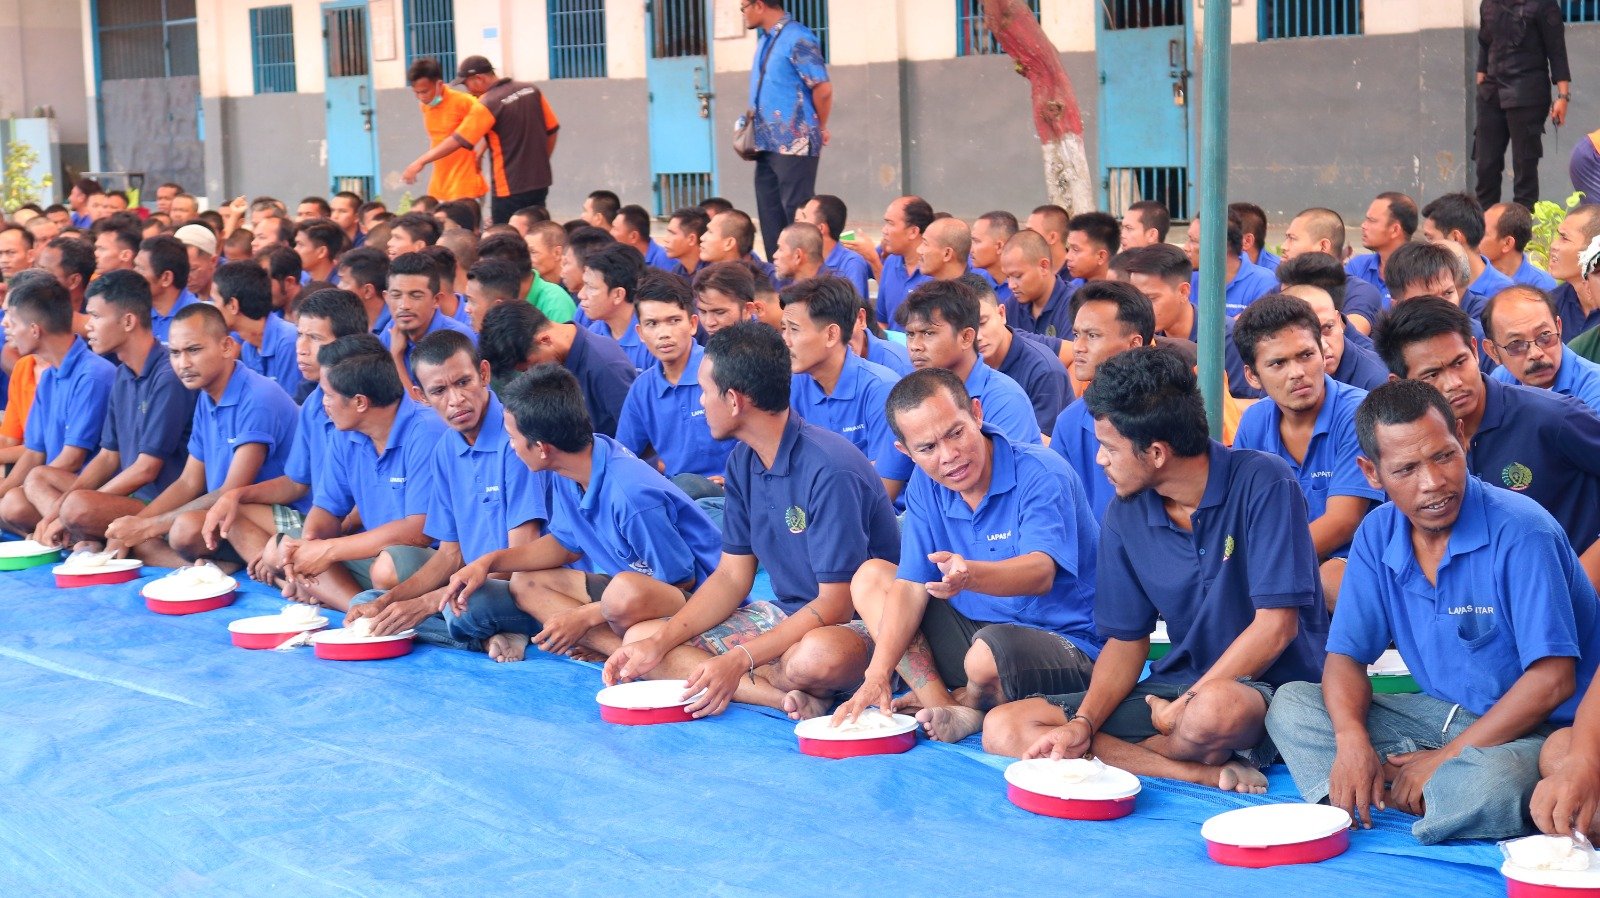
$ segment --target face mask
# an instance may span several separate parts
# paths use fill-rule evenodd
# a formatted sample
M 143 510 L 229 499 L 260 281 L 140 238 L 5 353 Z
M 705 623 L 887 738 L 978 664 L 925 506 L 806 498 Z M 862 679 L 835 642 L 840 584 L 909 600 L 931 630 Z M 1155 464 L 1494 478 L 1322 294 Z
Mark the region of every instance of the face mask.
M 443 101 L 443 93 L 441 92 L 425 104 L 430 107 L 436 107 Z

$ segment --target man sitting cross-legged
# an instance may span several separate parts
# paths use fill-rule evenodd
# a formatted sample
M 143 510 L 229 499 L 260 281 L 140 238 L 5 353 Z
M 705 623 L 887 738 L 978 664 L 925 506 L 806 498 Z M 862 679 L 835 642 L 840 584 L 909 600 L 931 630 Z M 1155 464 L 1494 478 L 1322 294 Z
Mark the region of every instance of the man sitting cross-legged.
M 465 335 L 445 330 L 423 338 L 412 357 L 424 398 L 452 432 L 435 446 L 428 478 L 433 488 L 423 533 L 440 542 L 437 551 L 415 546 L 392 546 L 381 552 L 374 566 L 375 581 L 411 572 L 392 588 L 365 601 L 353 600 L 346 621 L 370 617 L 373 634 L 385 635 L 413 628 L 440 613 L 444 589 L 465 560 L 477 560 L 495 551 L 531 542 L 538 537 L 538 522 L 547 519 L 550 475 L 529 470 L 511 448 L 502 404 L 489 387 L 489 369 Z M 531 634 L 538 631 L 538 623 L 516 607 L 507 579 L 488 579 L 475 593 L 467 615 L 459 616 L 445 605 L 443 624 L 450 638 L 467 643 L 479 642 L 494 661 L 521 661 Z
M 888 709 L 896 666 L 922 706 L 916 716 L 932 739 L 954 743 L 981 729 L 984 713 L 994 705 L 1035 695 L 1079 692 L 1085 688 L 1101 643 L 1091 624 L 1098 529 L 1077 476 L 1061 457 L 1034 443 L 1015 443 L 982 421 L 981 401 L 969 397 L 957 374 L 932 367 L 909 374 L 890 391 L 885 411 L 900 448 L 920 469 L 907 486 L 907 507 L 899 567 L 885 560 L 868 560 L 852 580 L 852 600 L 875 639 L 876 647 L 862 687 L 834 718 L 855 717 L 872 705 Z
M 1411 831 L 1425 845 L 1456 838 L 1503 839 L 1527 831 L 1526 806 L 1538 780 L 1541 748 L 1554 727 L 1569 723 L 1600 662 L 1600 603 L 1561 525 L 1532 499 L 1486 483 L 1469 474 L 1466 433 L 1446 398 L 1425 382 L 1401 381 L 1378 388 L 1363 401 L 1356 415 L 1363 474 L 1393 500 L 1370 513 L 1351 547 L 1343 594 L 1329 634 L 1323 684 L 1291 683 L 1280 688 L 1267 722 L 1303 798 L 1347 809 L 1368 826 L 1371 807 L 1386 807 L 1419 816 Z M 1366 669 L 1393 643 L 1421 688 L 1421 695 L 1373 695 Z
M 1107 641 L 1097 660 L 1088 692 L 1027 699 L 993 708 L 984 721 L 985 750 L 1013 756 L 1080 757 L 1091 750 L 1105 762 L 1137 774 L 1175 779 L 1242 792 L 1263 792 L 1267 779 L 1258 771 L 1277 755 L 1263 725 L 1274 685 L 1297 680 L 1319 681 L 1328 621 L 1302 493 L 1287 465 L 1275 456 L 1248 450 L 1231 450 L 1208 439 L 1204 407 L 1190 366 L 1174 348 L 1160 347 L 1119 354 L 1101 364 L 1084 399 L 1095 418 L 1101 461 L 1118 497 L 1104 512 L 1096 574 L 1095 624 Z M 1154 663 L 1149 678 L 1139 681 L 1158 614 L 1167 621 L 1172 652 Z
M 594 432 L 576 376 L 549 362 L 524 373 L 502 390 L 506 432 L 513 450 L 530 471 L 551 473 L 547 534 L 530 543 L 491 552 L 455 573 L 445 593 L 456 615 L 475 620 L 485 615 L 477 591 L 493 573 L 510 573 L 516 605 L 540 624 L 533 641 L 546 652 L 604 657 L 616 648 L 630 626 L 677 612 L 688 595 L 705 581 L 716 563 L 717 529 L 696 504 L 658 471 L 611 438 Z M 573 566 L 582 562 L 588 571 Z
M 1584 696 L 1572 724 L 1549 735 L 1540 754 L 1540 772 L 1543 777 L 1533 792 L 1529 810 L 1536 827 L 1547 834 L 1569 835 L 1575 831 L 1583 831 L 1592 842 L 1600 839 L 1600 689 L 1593 688 L 1593 680 Z
M 168 343 L 169 362 L 182 384 L 197 394 L 187 449 L 189 456 L 180 476 L 147 505 L 133 498 L 102 495 L 95 501 L 122 511 L 106 526 L 107 548 L 122 554 L 130 552 L 149 564 L 174 568 L 214 553 L 201 538 L 205 512 L 225 491 L 280 475 L 295 433 L 297 409 L 288 394 L 274 382 L 244 366 L 219 310 L 207 304 L 190 304 L 172 317 Z M 224 554 L 218 560 L 226 565 L 237 564 L 237 558 Z
M 711 436 L 740 441 L 728 460 L 722 554 L 714 573 L 671 619 L 640 624 L 608 661 L 604 674 L 608 684 L 642 677 L 687 678 L 690 694 L 707 691 L 688 708 L 697 717 L 721 713 L 731 700 L 780 708 L 797 720 L 822 715 L 835 692 L 859 685 L 872 649 L 864 624 L 853 622 L 849 583 L 862 564 L 873 557 L 898 562 L 899 540 L 893 512 L 878 475 L 864 455 L 841 436 L 805 422 L 790 410 L 791 365 L 788 350 L 777 331 L 757 322 L 741 322 L 718 331 L 709 342 L 699 376 Z M 759 563 L 769 571 L 776 600 L 748 603 Z

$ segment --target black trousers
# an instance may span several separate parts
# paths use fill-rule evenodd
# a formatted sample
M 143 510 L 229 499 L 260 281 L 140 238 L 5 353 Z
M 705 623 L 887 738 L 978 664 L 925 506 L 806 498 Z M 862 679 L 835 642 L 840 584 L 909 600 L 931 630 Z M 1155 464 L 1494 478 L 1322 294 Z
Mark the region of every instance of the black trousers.
M 1539 198 L 1538 164 L 1542 154 L 1542 137 L 1544 122 L 1549 113 L 1549 104 L 1501 108 L 1494 99 L 1483 97 L 1481 90 L 1477 100 L 1477 126 L 1474 153 L 1476 164 L 1476 195 L 1484 208 L 1499 202 L 1507 147 L 1511 150 L 1513 177 L 1513 201 L 1530 209 Z
M 794 221 L 795 212 L 815 195 L 815 184 L 820 156 L 791 156 L 770 152 L 762 152 L 757 159 L 754 184 L 760 229 L 768 260 L 776 251 L 779 232 Z
M 494 196 L 491 205 L 491 219 L 493 224 L 506 224 L 514 213 L 529 206 L 545 206 L 549 188 L 547 187 L 503 197 Z

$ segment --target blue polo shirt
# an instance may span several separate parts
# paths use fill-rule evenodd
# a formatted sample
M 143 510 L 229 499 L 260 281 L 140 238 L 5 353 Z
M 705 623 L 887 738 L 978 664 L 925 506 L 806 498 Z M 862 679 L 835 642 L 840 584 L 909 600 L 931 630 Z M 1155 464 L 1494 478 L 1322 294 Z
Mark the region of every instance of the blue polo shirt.
M 1591 312 L 1585 311 L 1572 284 L 1562 283 L 1551 292 L 1552 298 L 1556 301 L 1558 315 L 1562 324 L 1563 342 L 1569 342 L 1578 335 L 1600 324 L 1600 307 Z
M 616 428 L 618 442 L 641 458 L 649 448 L 661 459 L 668 477 L 688 473 L 709 477 L 723 475 L 727 458 L 735 446 L 735 440 L 715 440 L 710 434 L 701 400 L 701 390 L 697 377 L 705 351 L 699 344 L 693 344 L 685 368 L 677 383 L 670 382 L 659 364 L 641 373 L 628 390 Z
M 1373 511 L 1358 529 L 1345 572 L 1337 613 L 1328 638 L 1327 649 L 1369 665 L 1393 642 L 1424 694 L 1484 715 L 1532 664 L 1547 657 L 1578 657 L 1577 690 L 1548 718 L 1552 724 L 1568 725 L 1594 677 L 1600 649 L 1596 594 L 1559 525 L 1533 501 L 1468 476 L 1458 516 L 1436 570 L 1437 587 L 1427 579 L 1416 562 L 1409 520 L 1390 502 Z
M 588 490 L 581 489 L 575 481 L 558 476 L 551 479 L 549 531 L 566 549 L 583 556 L 590 571 L 610 575 L 631 571 L 671 584 L 691 583 L 697 589 L 715 568 L 719 558 L 720 533 L 699 507 L 662 475 L 611 438 L 596 433 L 593 446 Z
M 887 397 L 900 378 L 897 374 L 847 351 L 839 378 L 831 395 L 824 393 L 818 381 L 809 374 L 793 374 L 791 382 L 791 406 L 794 412 L 810 424 L 827 429 L 845 438 L 875 465 L 881 476 L 902 481 L 907 477 L 890 477 L 889 470 L 899 471 L 903 466 L 895 460 L 906 458 L 894 445 L 895 439 L 885 412 Z
M 1600 414 L 1600 365 L 1579 355 L 1563 344 L 1561 348 L 1561 360 L 1555 379 L 1549 388 L 1552 392 L 1577 399 L 1594 411 Z M 1490 376 L 1501 383 L 1514 384 L 1518 382 L 1508 369 L 1502 366 L 1495 369 Z
M 1006 307 L 1008 325 L 1015 329 L 1064 339 L 1071 335 L 1073 326 L 1071 298 L 1076 291 L 1070 284 L 1058 278 L 1052 281 L 1052 291 L 1042 310 L 1036 316 L 1031 305 L 1014 296 Z
M 1275 272 L 1281 264 L 1281 258 L 1266 250 L 1263 249 L 1258 251 L 1258 257 L 1255 261 L 1256 265 L 1270 272 Z
M 889 369 L 902 377 L 913 370 L 907 347 L 893 340 L 880 338 L 868 331 L 866 335 L 867 345 L 867 360 Z
M 1600 534 L 1600 417 L 1576 399 L 1543 390 L 1508 384 L 1485 377 L 1485 412 L 1469 447 L 1468 462 L 1473 473 L 1487 482 L 1522 492 L 1548 510 L 1565 529 L 1574 549 L 1581 555 Z
M 1099 527 L 1090 511 L 1079 478 L 1060 458 L 1036 444 L 1013 444 L 990 425 L 983 428 L 993 450 L 989 489 L 974 510 L 960 494 L 941 485 L 919 470 L 907 486 L 907 512 L 901 545 L 898 579 L 920 584 L 939 580 L 943 576 L 927 555 L 946 550 L 973 561 L 1001 562 L 1039 551 L 1056 563 L 1050 590 L 1042 595 L 998 596 L 966 590 L 948 600 L 953 608 L 973 621 L 1020 624 L 1059 633 L 1091 658 L 1097 658 L 1102 642 L 1094 631 L 1095 569 Z
M 603 321 L 593 321 L 586 327 L 591 332 L 616 342 L 633 364 L 636 371 L 641 373 L 656 365 L 657 361 L 644 344 L 638 332 L 636 319 L 630 319 L 624 332 L 620 338 L 613 337 L 609 324 Z
M 976 274 L 989 284 L 994 291 L 999 305 L 1004 310 L 1009 304 L 1014 302 L 1014 294 L 1007 280 L 1003 279 L 998 280 L 986 270 L 975 266 L 969 254 L 968 265 L 968 272 Z
M 470 328 L 471 324 L 468 300 L 464 294 L 456 293 L 457 303 L 457 307 L 454 315 L 448 316 L 460 323 L 466 325 Z
M 1355 460 L 1361 452 L 1355 429 L 1355 411 L 1368 392 L 1339 382 L 1324 374 L 1325 397 L 1302 461 L 1296 461 L 1283 443 L 1281 434 L 1282 412 L 1271 399 L 1255 403 L 1243 412 L 1233 442 L 1234 449 L 1255 449 L 1275 455 L 1288 464 L 1307 500 L 1307 521 L 1315 521 L 1325 514 L 1328 499 L 1339 496 L 1351 496 L 1375 502 L 1385 502 L 1384 492 L 1370 487 Z M 1346 544 L 1329 553 L 1329 557 L 1344 557 L 1350 547 Z
M 314 472 L 314 505 L 343 520 L 353 509 L 359 509 L 363 528 L 369 531 L 384 525 L 428 512 L 434 486 L 432 456 L 447 435 L 445 426 L 433 411 L 405 397 L 399 403 L 381 456 L 369 436 L 353 430 L 330 436 L 324 464 Z
M 25 425 L 24 442 L 28 450 L 42 453 L 46 462 L 52 461 L 68 446 L 84 449 L 91 455 L 100 447 L 107 409 L 116 375 L 115 365 L 92 352 L 82 337 L 74 336 L 68 350 L 58 365 L 39 371 L 33 402 Z
M 1481 253 L 1479 257 L 1484 265 L 1484 269 L 1476 279 L 1469 285 L 1468 290 L 1482 295 L 1486 298 L 1491 298 L 1501 290 L 1515 285 L 1513 279 L 1507 276 L 1494 267 Z M 1481 310 L 1471 314 L 1481 314 Z
M 840 243 L 836 242 L 833 248 L 824 259 L 824 266 L 837 276 L 848 280 L 862 299 L 869 298 L 868 281 L 871 275 L 870 265 L 859 254 Z
M 218 490 L 226 480 L 235 450 L 244 445 L 260 443 L 267 447 L 267 456 L 257 473 L 256 482 L 265 482 L 282 474 L 293 443 L 299 411 L 292 399 L 280 386 L 236 361 L 219 402 L 202 390 L 197 395 L 187 451 L 190 457 L 198 459 L 205 465 L 206 492 Z M 308 496 L 295 505 L 302 512 L 310 507 Z
M 915 274 L 909 274 L 906 265 L 906 261 L 902 256 L 891 254 L 884 258 L 881 275 L 878 280 L 877 315 L 880 321 L 887 327 L 898 328 L 894 316 L 894 311 L 909 293 L 918 286 L 931 280 L 930 276 L 918 270 Z
M 1386 307 L 1390 300 L 1390 294 L 1381 270 L 1381 259 L 1377 252 L 1368 252 L 1352 256 L 1345 264 L 1347 275 L 1358 278 L 1372 286 L 1384 300 Z
M 269 315 L 263 320 L 264 327 L 261 349 L 257 349 L 247 341 L 240 340 L 241 349 L 240 360 L 250 369 L 277 383 L 293 396 L 304 379 L 299 370 L 296 357 L 296 347 L 297 331 L 294 325 L 275 315 Z
M 1108 507 L 1103 518 L 1097 570 L 1096 626 L 1104 637 L 1131 641 L 1153 633 L 1158 613 L 1167 623 L 1171 652 L 1151 665 L 1152 682 L 1191 684 L 1210 669 L 1254 619 L 1259 609 L 1294 608 L 1298 613 L 1298 632 L 1276 661 L 1258 679 L 1274 686 L 1293 681 L 1320 682 L 1329 620 L 1306 516 L 1306 500 L 1284 461 L 1261 452 L 1229 449 L 1212 441 L 1207 482 L 1189 532 L 1172 525 L 1160 495 L 1150 488 Z
M 196 393 L 185 388 L 174 373 L 165 347 L 157 341 L 152 346 L 139 375 L 125 364 L 117 364 L 100 440 L 100 449 L 118 453 L 119 473 L 132 465 L 142 454 L 161 460 L 162 466 L 155 479 L 132 494 L 133 498 L 147 502 L 155 498 L 180 475 L 187 459 L 186 447 L 192 424 Z
M 1375 389 L 1388 381 L 1390 373 L 1382 360 L 1370 346 L 1370 339 L 1365 346 L 1352 341 L 1349 336 L 1352 330 L 1347 330 L 1344 352 L 1333 375 L 1334 380 L 1367 391 Z
M 319 383 L 301 403 L 297 417 L 297 425 L 289 454 L 284 464 L 283 474 L 295 482 L 310 487 L 314 478 L 314 469 L 321 466 L 326 456 L 328 444 L 336 430 L 323 405 L 324 393 Z
M 1063 407 L 1071 398 L 1071 391 L 1065 368 L 1058 357 L 1052 354 L 1040 344 L 1020 337 L 1014 330 L 1011 345 L 998 367 L 998 371 L 1015 381 L 1030 399 L 1041 434 L 1050 432 Z
M 669 257 L 658 243 L 647 237 L 646 249 L 643 255 L 646 266 L 670 273 L 682 275 L 685 271 L 681 265 Z
M 1347 316 L 1353 314 L 1360 315 L 1370 323 L 1375 323 L 1380 314 L 1389 306 L 1389 298 L 1387 292 L 1382 292 L 1364 279 L 1347 274 L 1344 299 L 1340 310 Z
M 432 484 L 424 529 L 426 536 L 441 542 L 456 542 L 460 547 L 463 559 L 470 561 L 508 546 L 508 531 L 530 520 L 548 520 L 548 494 L 552 477 L 548 472 L 532 472 L 515 454 L 505 430 L 503 405 L 491 391 L 476 441 L 469 445 L 460 434 L 452 430 L 434 445 L 428 482 Z
M 1234 276 L 1225 284 L 1225 301 L 1226 313 L 1230 318 L 1236 316 L 1257 299 L 1279 289 L 1278 281 L 1271 271 L 1252 262 L 1241 253 L 1239 267 Z M 1197 289 L 1193 294 L 1198 295 Z
M 746 444 L 740 443 L 729 458 L 722 551 L 735 555 L 753 555 L 768 572 L 778 605 L 791 614 L 818 596 L 821 583 L 849 583 L 862 564 L 871 557 L 897 563 L 900 558 L 900 530 L 878 474 L 864 456 L 841 436 L 806 422 L 790 412 L 771 468 Z
M 1020 443 L 1042 444 L 1042 434 L 1029 397 L 1014 380 L 986 365 L 982 358 L 978 357 L 965 383 L 969 396 L 980 400 L 984 424 L 992 425 L 1011 440 Z M 911 459 L 903 453 L 896 451 L 886 460 L 878 460 L 880 475 L 890 480 L 909 481 L 915 466 Z
M 572 342 L 564 365 L 578 380 L 595 432 L 613 436 L 617 433 L 620 415 L 631 386 L 638 375 L 638 369 L 616 341 L 607 336 L 596 334 L 579 325 L 575 328 Z
M 1115 490 L 1105 475 L 1104 468 L 1096 462 L 1100 445 L 1094 429 L 1095 420 L 1081 397 L 1071 403 L 1057 418 L 1048 448 L 1063 458 L 1077 475 L 1086 497 L 1091 512 L 1097 522 L 1101 520 L 1108 506 L 1116 496 Z
M 444 314 L 443 309 L 436 309 L 423 336 L 425 337 L 440 330 L 452 330 L 466 335 L 471 341 L 473 345 L 477 346 L 477 334 L 470 327 Z M 419 340 L 408 340 L 404 358 L 406 369 L 414 374 L 411 359 Z M 386 349 L 390 347 L 395 326 L 391 319 L 391 324 L 382 333 L 378 339 Z
M 1548 293 L 1555 291 L 1559 283 L 1544 270 L 1534 265 L 1524 252 L 1518 268 L 1511 278 L 1514 283 L 1538 288 Z
M 370 331 L 375 336 L 382 337 L 391 326 L 393 322 L 392 316 L 386 306 L 380 310 L 379 316 Z
M 1266 396 L 1265 392 L 1250 385 L 1245 373 L 1245 366 L 1233 337 L 1235 322 L 1233 317 L 1224 317 L 1224 361 L 1230 395 L 1239 398 L 1259 399 Z M 1198 344 L 1200 317 L 1197 312 L 1194 317 L 1191 333 L 1184 338 Z
M 201 301 L 192 293 L 185 288 L 179 294 L 169 314 L 163 315 L 156 309 L 152 307 L 151 316 L 151 323 L 152 331 L 160 342 L 166 343 L 168 339 L 172 320 L 183 308 Z
M 1473 321 L 1481 323 L 1481 318 L 1484 310 L 1488 303 L 1489 296 L 1470 287 L 1460 299 L 1460 306 L 1469 316 Z

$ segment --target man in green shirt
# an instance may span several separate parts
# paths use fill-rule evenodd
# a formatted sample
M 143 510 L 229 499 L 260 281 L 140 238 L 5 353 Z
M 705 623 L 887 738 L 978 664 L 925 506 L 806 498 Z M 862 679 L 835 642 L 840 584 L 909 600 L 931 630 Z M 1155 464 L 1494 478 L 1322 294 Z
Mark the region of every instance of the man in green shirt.
M 526 242 L 514 234 L 494 234 L 483 239 L 478 246 L 478 261 L 501 260 L 514 264 L 522 277 L 522 292 L 529 304 L 540 310 L 552 323 L 566 323 L 572 320 L 575 307 L 573 300 L 562 285 L 545 280 L 534 269 Z

